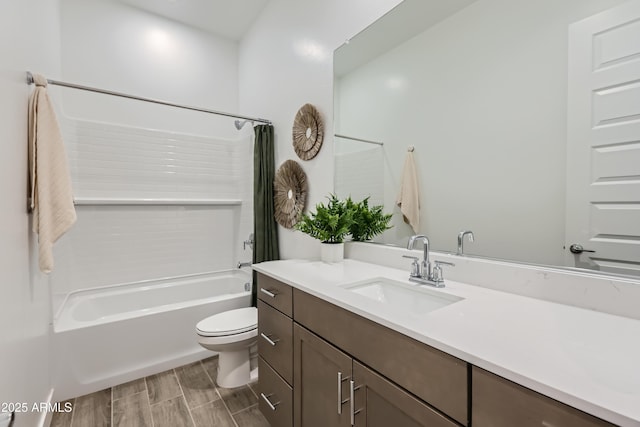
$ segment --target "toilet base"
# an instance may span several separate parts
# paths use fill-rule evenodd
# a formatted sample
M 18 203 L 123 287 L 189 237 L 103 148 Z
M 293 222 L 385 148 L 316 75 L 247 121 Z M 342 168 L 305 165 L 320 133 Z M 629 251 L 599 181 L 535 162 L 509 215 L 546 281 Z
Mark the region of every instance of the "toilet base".
M 250 382 L 250 362 L 247 348 L 239 351 L 228 351 L 219 353 L 218 369 L 216 381 L 217 385 L 224 388 L 233 388 L 243 386 Z
M 255 357 L 257 353 L 255 344 L 252 348 L 246 348 L 236 351 L 225 351 L 219 353 L 218 368 L 217 372 L 216 383 L 219 387 L 226 388 L 233 388 L 240 387 L 257 380 L 257 370 Z

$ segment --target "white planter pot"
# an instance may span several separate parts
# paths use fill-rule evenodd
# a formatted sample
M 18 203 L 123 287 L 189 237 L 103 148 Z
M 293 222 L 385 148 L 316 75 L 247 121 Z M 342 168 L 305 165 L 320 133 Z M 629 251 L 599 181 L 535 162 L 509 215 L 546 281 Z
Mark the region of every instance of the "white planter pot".
M 321 261 L 328 263 L 335 263 L 343 261 L 344 257 L 344 243 L 321 243 L 321 253 L 320 255 Z

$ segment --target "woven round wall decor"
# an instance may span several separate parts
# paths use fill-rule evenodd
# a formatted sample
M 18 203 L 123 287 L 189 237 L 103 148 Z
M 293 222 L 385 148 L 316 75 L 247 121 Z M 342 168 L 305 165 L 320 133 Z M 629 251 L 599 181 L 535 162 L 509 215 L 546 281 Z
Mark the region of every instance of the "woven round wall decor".
M 285 228 L 292 228 L 298 221 L 305 207 L 308 189 L 306 174 L 298 163 L 293 160 L 287 160 L 280 166 L 276 172 L 274 182 L 274 215 L 277 222 Z
M 309 160 L 315 157 L 322 146 L 324 133 L 324 126 L 322 118 L 316 108 L 310 104 L 306 104 L 297 111 L 292 131 L 293 137 L 293 146 L 296 153 L 301 160 Z

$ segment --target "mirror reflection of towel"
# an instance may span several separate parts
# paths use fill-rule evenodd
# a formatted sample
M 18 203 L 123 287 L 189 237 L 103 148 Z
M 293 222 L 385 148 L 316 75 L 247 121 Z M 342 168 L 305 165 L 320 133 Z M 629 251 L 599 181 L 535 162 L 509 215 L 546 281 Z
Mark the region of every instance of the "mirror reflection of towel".
M 43 76 L 35 74 L 33 79 L 36 86 L 29 101 L 29 159 L 31 202 L 31 207 L 33 211 L 33 231 L 38 234 L 39 256 L 39 267 L 42 272 L 47 273 L 51 272 L 54 264 L 52 246 L 76 221 L 76 214 L 73 202 L 71 183 L 63 141 L 52 104 L 46 91 L 47 81 Z
M 414 160 L 413 151 L 408 151 L 406 156 L 401 178 L 401 185 L 399 193 L 396 200 L 396 204 L 400 207 L 404 222 L 410 225 L 415 233 L 418 233 L 419 220 L 420 216 L 420 197 L 417 174 Z

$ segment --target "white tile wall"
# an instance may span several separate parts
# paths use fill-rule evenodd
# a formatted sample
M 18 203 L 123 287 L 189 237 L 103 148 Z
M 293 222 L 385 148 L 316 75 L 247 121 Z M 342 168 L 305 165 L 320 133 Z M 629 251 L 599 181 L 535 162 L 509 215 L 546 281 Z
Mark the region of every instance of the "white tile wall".
M 56 267 L 51 275 L 54 314 L 67 293 L 75 290 L 137 281 L 233 268 L 239 259 L 242 243 L 252 230 L 252 139 L 249 132 L 242 132 L 238 140 L 229 140 L 63 118 L 63 134 L 68 152 L 75 198 L 178 199 L 178 205 L 108 206 L 76 205 L 78 220 L 70 232 L 61 238 L 54 249 Z M 196 206 L 179 205 L 179 199 L 241 199 L 243 203 L 232 205 Z M 250 260 L 252 254 L 248 251 L 246 258 Z
M 241 163 L 247 160 L 245 156 L 240 157 L 238 141 L 176 133 L 82 120 L 65 119 L 63 133 L 68 150 L 75 197 L 170 198 L 239 198 Z

